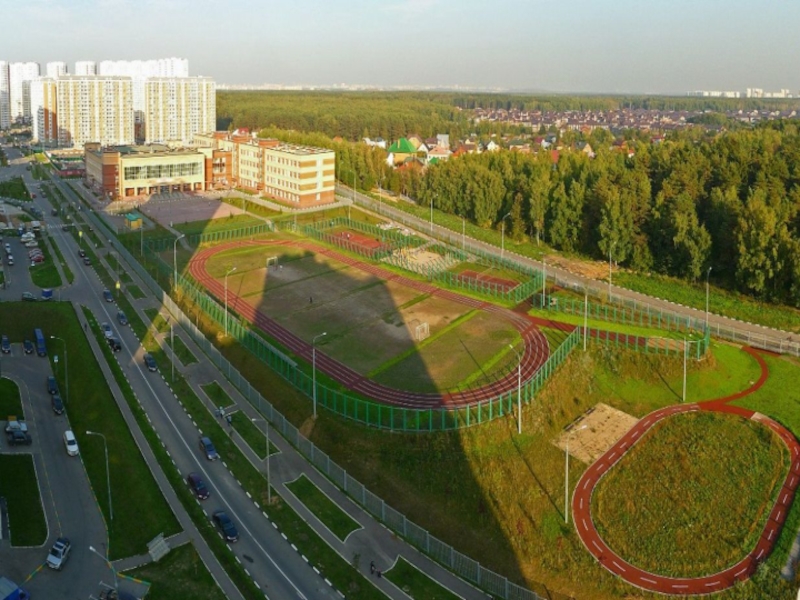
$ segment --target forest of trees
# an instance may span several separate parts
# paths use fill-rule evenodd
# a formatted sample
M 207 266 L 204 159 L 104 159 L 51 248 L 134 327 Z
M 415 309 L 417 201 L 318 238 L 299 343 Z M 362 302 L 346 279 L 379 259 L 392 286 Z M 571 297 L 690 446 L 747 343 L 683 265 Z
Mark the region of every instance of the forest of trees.
M 261 136 L 331 148 L 337 152 L 337 179 L 366 191 L 377 186 L 410 196 L 420 204 L 458 215 L 480 226 L 495 229 L 506 214 L 507 235 L 515 239 L 531 238 L 558 250 L 606 260 L 610 251 L 615 262 L 641 272 L 656 272 L 695 281 L 702 278 L 711 266 L 716 283 L 762 299 L 800 306 L 800 123 L 794 120 L 778 121 L 711 135 L 696 127 L 673 133 L 662 144 L 651 144 L 647 136 L 628 136 L 633 156 L 611 149 L 608 132 L 596 132 L 589 137 L 597 157 L 565 149 L 556 164 L 547 152 L 538 155 L 507 152 L 467 155 L 423 169 L 394 169 L 386 165 L 386 151 L 359 143 L 333 140 L 332 132 L 345 137 L 340 130 L 320 128 L 312 119 L 305 125 L 264 127 Z M 380 134 L 390 138 L 413 131 L 425 135 L 464 123 L 461 113 L 436 112 L 444 101 L 436 95 L 410 94 L 407 111 L 384 117 L 392 133 Z M 364 94 L 363 104 L 350 103 L 352 127 L 372 122 L 368 115 L 362 120 L 359 110 L 371 106 L 378 112 L 383 102 L 394 106 L 394 99 Z M 289 121 L 307 114 L 306 108 L 292 118 L 290 105 L 280 107 Z M 347 112 L 331 97 L 332 115 Z M 249 125 L 256 127 L 265 120 L 255 112 Z M 425 130 L 424 122 L 442 124 Z M 314 105 L 318 95 L 311 95 L 308 106 Z M 244 125 L 234 118 L 234 126 Z

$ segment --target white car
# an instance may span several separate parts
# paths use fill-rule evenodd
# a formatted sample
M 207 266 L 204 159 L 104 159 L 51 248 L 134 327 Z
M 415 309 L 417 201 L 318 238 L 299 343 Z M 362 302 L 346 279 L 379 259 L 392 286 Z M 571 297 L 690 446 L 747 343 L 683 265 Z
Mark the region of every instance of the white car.
M 68 538 L 58 538 L 51 549 L 46 560 L 47 566 L 56 570 L 61 570 L 65 563 L 69 555 L 71 548 L 71 544 Z
M 70 456 L 78 456 L 79 452 L 78 444 L 73 432 L 71 430 L 67 430 L 64 434 L 64 441 L 67 453 Z
M 112 328 L 111 327 L 108 322 L 104 322 L 101 324 L 101 328 L 103 332 L 106 339 L 111 339 L 109 338 L 114 337 L 114 333 Z

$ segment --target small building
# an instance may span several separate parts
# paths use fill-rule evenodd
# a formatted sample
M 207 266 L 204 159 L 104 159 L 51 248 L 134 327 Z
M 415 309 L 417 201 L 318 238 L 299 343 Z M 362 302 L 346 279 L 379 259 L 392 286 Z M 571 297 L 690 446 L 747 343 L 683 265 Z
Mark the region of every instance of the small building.
M 134 212 L 130 212 L 125 215 L 125 225 L 128 230 L 133 231 L 141 230 L 143 223 L 141 214 Z
M 394 165 L 403 164 L 408 157 L 413 157 L 416 153 L 416 149 L 412 143 L 406 138 L 400 138 L 389 147 L 388 152 L 393 155 Z

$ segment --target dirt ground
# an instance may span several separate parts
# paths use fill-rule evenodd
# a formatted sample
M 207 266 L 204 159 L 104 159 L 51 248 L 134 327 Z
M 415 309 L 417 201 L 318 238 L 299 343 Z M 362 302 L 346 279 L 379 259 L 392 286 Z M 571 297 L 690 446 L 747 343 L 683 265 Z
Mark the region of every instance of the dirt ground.
M 548 255 L 543 258 L 548 265 L 553 265 L 575 274 L 598 280 L 606 280 L 608 276 L 608 263 L 599 261 L 575 260 L 559 256 Z M 616 273 L 619 269 L 614 265 L 611 273 Z
M 571 456 L 587 464 L 591 464 L 623 436 L 634 425 L 638 422 L 637 418 L 603 403 L 599 403 L 585 413 L 557 438 L 552 442 L 561 449 L 565 451 L 567 438 L 569 437 L 569 451 Z

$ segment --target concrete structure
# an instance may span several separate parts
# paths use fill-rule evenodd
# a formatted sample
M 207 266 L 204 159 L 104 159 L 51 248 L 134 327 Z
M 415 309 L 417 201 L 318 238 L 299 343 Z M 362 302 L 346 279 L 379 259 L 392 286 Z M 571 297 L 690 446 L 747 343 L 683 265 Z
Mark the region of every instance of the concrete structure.
M 17 120 L 28 121 L 31 116 L 30 93 L 30 81 L 40 76 L 40 67 L 38 63 L 34 62 L 15 62 L 9 64 L 9 92 L 10 120 L 12 123 Z
M 10 110 L 9 87 L 9 63 L 6 61 L 0 61 L 0 129 L 8 129 L 10 126 Z
M 216 127 L 216 102 L 215 83 L 212 79 L 203 77 L 153 78 L 145 80 L 144 86 L 145 100 L 144 105 L 143 136 L 141 130 L 137 136 L 140 140 L 143 137 L 146 143 L 167 143 L 173 145 L 186 145 L 191 144 L 196 134 L 212 130 Z
M 97 74 L 97 64 L 93 61 L 77 61 L 75 64 L 74 74 L 80 76 L 92 75 L 92 76 Z
M 201 191 L 207 189 L 206 172 L 206 163 L 211 157 L 211 150 L 173 150 L 165 146 L 111 146 L 103 148 L 100 144 L 86 144 L 84 157 L 86 168 L 86 179 L 92 188 L 112 200 L 121 198 L 177 191 Z
M 68 74 L 68 70 L 67 63 L 60 61 L 55 61 L 46 63 L 45 73 L 46 77 L 50 77 L 52 78 L 62 76 Z
M 58 140 L 58 132 L 56 116 L 57 110 L 56 84 L 54 78 L 37 78 L 30 83 L 31 106 L 32 142 L 48 145 L 55 145 Z
M 195 136 L 195 144 L 200 147 L 209 147 L 214 153 L 211 159 L 219 171 L 229 168 L 230 178 L 226 181 L 219 177 L 215 179 L 212 172 L 211 183 L 217 187 L 240 187 L 260 192 L 266 196 L 292 205 L 311 206 L 334 202 L 335 174 L 335 154 L 332 150 L 284 143 L 274 139 L 258 139 L 247 133 L 214 132 Z

